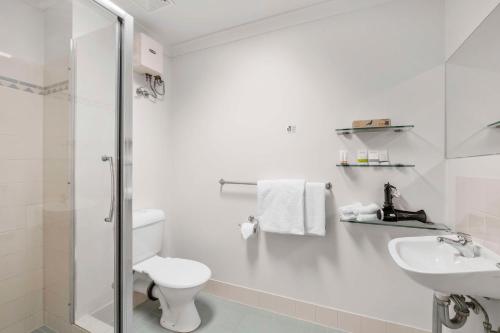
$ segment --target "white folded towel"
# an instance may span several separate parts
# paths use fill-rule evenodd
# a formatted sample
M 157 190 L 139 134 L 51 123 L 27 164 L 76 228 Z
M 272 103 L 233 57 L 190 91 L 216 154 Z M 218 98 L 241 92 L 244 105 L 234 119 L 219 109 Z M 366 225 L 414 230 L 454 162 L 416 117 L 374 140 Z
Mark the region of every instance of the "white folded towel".
M 264 231 L 277 233 L 303 235 L 305 234 L 304 221 L 304 202 L 305 180 L 265 180 L 258 182 L 257 197 L 257 210 L 260 229 Z
M 356 221 L 361 222 L 378 221 L 377 214 L 360 214 L 356 216 Z
M 306 183 L 305 188 L 305 233 L 310 235 L 325 236 L 326 231 L 325 228 L 325 183 Z
M 357 202 L 350 205 L 344 206 L 339 208 L 339 211 L 340 213 L 345 215 L 354 214 L 356 209 L 362 206 L 363 205 L 359 202 Z
M 366 214 L 373 214 L 377 212 L 380 208 L 377 204 L 373 203 L 370 204 L 356 207 L 352 210 L 355 215 Z
M 356 219 L 356 215 L 352 214 L 342 214 L 341 212 L 340 216 L 340 220 L 343 221 L 355 221 Z

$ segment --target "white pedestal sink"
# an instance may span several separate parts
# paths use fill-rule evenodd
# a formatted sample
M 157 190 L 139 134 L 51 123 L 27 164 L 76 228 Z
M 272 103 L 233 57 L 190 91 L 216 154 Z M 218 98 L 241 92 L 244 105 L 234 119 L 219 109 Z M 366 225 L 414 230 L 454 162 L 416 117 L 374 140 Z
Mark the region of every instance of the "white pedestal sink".
M 415 237 L 399 238 L 391 240 L 388 245 L 389 251 L 393 259 L 406 274 L 416 282 L 438 293 L 448 295 L 453 294 L 479 296 L 500 299 L 500 256 L 486 248 L 478 245 L 479 255 L 473 258 L 462 257 L 457 250 L 450 245 L 438 242 L 436 236 L 426 236 L 424 237 Z

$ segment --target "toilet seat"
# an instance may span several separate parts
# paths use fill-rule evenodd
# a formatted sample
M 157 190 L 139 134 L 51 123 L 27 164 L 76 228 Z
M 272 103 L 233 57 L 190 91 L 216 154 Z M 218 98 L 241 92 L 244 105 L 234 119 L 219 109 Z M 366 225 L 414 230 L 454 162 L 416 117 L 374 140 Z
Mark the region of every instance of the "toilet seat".
M 165 258 L 157 256 L 153 257 L 134 265 L 133 269 L 137 272 L 147 274 L 158 286 L 179 289 L 196 287 L 205 283 L 211 278 L 211 271 L 207 266 L 199 262 L 191 260 L 176 258 Z

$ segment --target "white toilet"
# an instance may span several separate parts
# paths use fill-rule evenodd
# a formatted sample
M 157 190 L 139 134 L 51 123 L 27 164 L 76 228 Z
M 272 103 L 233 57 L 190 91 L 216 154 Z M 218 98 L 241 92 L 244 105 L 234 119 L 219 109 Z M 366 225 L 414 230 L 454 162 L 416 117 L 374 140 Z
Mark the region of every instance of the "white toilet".
M 202 289 L 211 276 L 211 271 L 207 266 L 196 261 L 174 258 L 164 258 L 157 255 L 162 248 L 163 230 L 165 219 L 164 211 L 153 209 L 136 210 L 133 217 L 133 248 L 134 290 L 146 295 L 151 299 L 158 299 L 162 308 L 161 324 L 164 328 L 178 332 L 192 332 L 200 325 L 201 320 L 194 303 L 194 298 Z

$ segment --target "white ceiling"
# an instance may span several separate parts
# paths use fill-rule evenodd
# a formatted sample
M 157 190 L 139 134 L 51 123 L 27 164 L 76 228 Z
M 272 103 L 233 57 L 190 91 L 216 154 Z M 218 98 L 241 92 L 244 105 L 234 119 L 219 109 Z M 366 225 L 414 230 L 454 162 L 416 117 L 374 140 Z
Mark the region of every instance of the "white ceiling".
M 165 46 L 173 45 L 191 40 L 214 33 L 259 20 L 329 1 L 329 0 L 211 0 L 175 0 L 175 4 L 149 13 L 131 0 L 112 0 L 118 5 L 135 17 L 137 21 L 147 29 L 154 33 Z
M 153 11 L 146 10 L 144 6 L 149 7 L 161 7 L 163 0 L 111 0 L 134 17 L 137 23 L 167 48 L 166 52 L 171 56 L 176 56 L 209 47 L 226 43 L 299 24 L 305 23 L 339 14 L 396 0 L 165 0 L 173 3 Z M 74 1 L 72 0 L 22 0 L 34 7 L 44 10 L 61 1 Z

